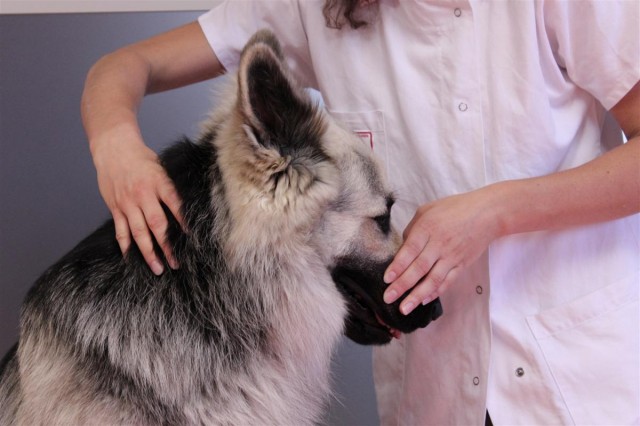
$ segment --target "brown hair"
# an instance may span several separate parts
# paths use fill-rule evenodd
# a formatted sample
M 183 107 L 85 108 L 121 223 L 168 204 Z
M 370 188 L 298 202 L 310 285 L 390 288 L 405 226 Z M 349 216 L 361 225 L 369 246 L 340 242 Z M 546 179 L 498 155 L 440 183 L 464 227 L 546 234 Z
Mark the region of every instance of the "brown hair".
M 345 22 L 345 20 L 353 30 L 368 25 L 368 20 L 362 17 L 362 11 L 371 7 L 377 0 L 326 0 L 323 9 L 323 14 L 325 18 L 326 24 L 329 28 L 341 29 Z

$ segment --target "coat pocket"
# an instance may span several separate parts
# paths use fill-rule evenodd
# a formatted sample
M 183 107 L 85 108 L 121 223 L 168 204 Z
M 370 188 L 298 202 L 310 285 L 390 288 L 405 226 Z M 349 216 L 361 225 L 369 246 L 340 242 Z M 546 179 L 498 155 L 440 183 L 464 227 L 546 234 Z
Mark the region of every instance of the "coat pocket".
M 329 110 L 329 114 L 344 127 L 348 129 L 361 138 L 363 142 L 369 145 L 374 152 L 380 159 L 388 170 L 387 153 L 387 143 L 385 135 L 384 120 L 384 113 L 380 110 L 374 110 L 359 112 L 355 112 L 333 111 Z
M 637 424 L 640 419 L 640 320 L 638 296 L 640 285 L 637 274 L 609 285 L 570 303 L 527 318 L 527 322 L 544 356 L 551 373 L 573 419 L 576 424 L 597 424 L 610 425 Z

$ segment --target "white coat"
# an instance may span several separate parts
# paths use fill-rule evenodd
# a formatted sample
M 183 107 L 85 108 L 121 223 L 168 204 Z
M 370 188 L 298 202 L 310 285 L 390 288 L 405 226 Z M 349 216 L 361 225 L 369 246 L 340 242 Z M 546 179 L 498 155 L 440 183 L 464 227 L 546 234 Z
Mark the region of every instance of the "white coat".
M 379 13 L 368 28 L 335 30 L 325 27 L 321 0 L 275 0 L 267 1 L 229 1 L 199 19 L 212 48 L 227 70 L 235 67 L 243 44 L 256 29 L 270 26 L 280 38 L 295 73 L 303 83 L 320 91 L 330 112 L 363 137 L 384 160 L 398 200 L 394 213 L 395 225 L 403 229 L 420 204 L 499 181 L 544 175 L 581 165 L 622 142 L 620 130 L 606 114 L 640 78 L 640 1 L 589 0 L 523 1 L 508 0 L 438 1 L 379 0 Z M 640 420 L 639 296 L 640 282 L 640 216 L 636 215 L 611 222 L 560 230 L 513 235 L 494 242 L 482 258 L 466 270 L 441 298 L 445 315 L 430 326 L 374 352 L 375 378 L 382 424 L 416 425 L 437 424 L 482 425 L 487 408 L 495 424 L 637 424 Z

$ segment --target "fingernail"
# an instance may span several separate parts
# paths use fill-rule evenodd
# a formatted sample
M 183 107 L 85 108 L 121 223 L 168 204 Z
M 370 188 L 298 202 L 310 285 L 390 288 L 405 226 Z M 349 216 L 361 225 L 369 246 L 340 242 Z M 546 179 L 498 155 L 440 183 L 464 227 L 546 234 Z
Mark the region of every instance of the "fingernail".
M 170 258 L 169 259 L 169 266 L 174 270 L 180 269 L 179 268 L 179 264 L 176 259 L 172 257 Z
M 385 292 L 383 296 L 383 299 L 385 303 L 393 303 L 396 299 L 398 295 L 396 290 L 390 290 L 386 292 Z
M 388 284 L 392 282 L 396 279 L 397 275 L 394 271 L 387 271 L 382 279 Z
M 156 260 L 157 261 L 153 261 L 151 265 L 151 269 L 154 274 L 158 276 L 162 274 L 164 270 L 163 266 Z
M 413 309 L 415 307 L 415 303 L 412 301 L 406 301 L 401 307 L 401 311 L 404 315 L 408 315 Z
M 426 305 L 432 301 L 433 299 L 432 297 L 428 297 L 423 300 L 422 305 Z

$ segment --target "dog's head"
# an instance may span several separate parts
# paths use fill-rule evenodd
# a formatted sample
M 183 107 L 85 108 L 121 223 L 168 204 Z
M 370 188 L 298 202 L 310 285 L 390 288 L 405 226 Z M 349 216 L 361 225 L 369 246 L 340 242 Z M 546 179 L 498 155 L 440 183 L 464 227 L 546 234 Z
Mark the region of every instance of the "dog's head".
M 270 32 L 263 30 L 254 35 L 243 50 L 238 71 L 236 104 L 230 106 L 224 124 L 217 124 L 221 132 L 233 129 L 217 140 L 226 142 L 217 147 L 222 171 L 230 185 L 227 189 L 234 225 L 230 233 L 230 250 L 263 244 L 267 247 L 303 240 L 327 269 L 344 298 L 348 309 L 346 335 L 361 344 L 381 344 L 389 342 L 396 332 L 409 332 L 426 325 L 442 313 L 439 301 L 417 308 L 408 317 L 398 313 L 399 302 L 388 305 L 381 299 L 386 286 L 382 279 L 384 271 L 399 246 L 400 238 L 390 225 L 390 215 L 393 199 L 382 169 L 367 144 L 338 124 L 299 87 L 291 76 L 277 40 Z M 253 239 L 255 223 L 269 222 L 270 236 Z

